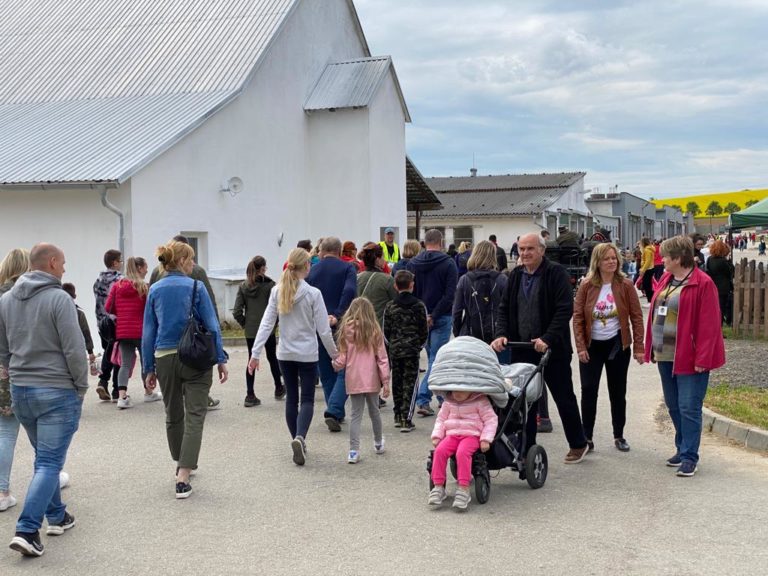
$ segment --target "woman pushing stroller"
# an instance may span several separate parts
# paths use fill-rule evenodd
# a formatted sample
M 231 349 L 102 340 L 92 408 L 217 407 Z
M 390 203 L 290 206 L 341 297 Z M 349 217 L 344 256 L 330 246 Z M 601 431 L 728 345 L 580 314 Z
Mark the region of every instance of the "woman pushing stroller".
M 469 489 L 472 476 L 472 459 L 478 449 L 484 452 L 488 451 L 496 433 L 498 422 L 498 418 L 487 396 L 482 393 L 463 391 L 451 391 L 446 393 L 445 399 L 440 409 L 432 434 L 432 442 L 435 447 L 431 476 L 434 486 L 429 495 L 428 502 L 430 506 L 440 506 L 446 498 L 446 465 L 450 457 L 455 455 L 457 468 L 458 487 L 454 498 L 453 507 L 459 510 L 466 510 L 471 499 Z

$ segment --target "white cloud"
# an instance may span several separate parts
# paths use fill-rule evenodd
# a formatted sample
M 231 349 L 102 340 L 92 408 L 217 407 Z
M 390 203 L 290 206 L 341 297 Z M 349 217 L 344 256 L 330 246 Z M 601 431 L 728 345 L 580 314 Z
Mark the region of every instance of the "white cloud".
M 587 133 L 568 132 L 562 135 L 562 140 L 570 140 L 591 148 L 597 150 L 605 151 L 618 150 L 625 150 L 638 147 L 644 144 L 643 140 L 635 139 L 626 139 L 605 137 Z

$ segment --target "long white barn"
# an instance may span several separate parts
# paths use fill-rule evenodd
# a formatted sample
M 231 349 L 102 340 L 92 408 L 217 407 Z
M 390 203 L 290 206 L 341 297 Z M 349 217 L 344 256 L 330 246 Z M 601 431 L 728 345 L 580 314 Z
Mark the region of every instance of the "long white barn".
M 200 263 L 212 271 L 242 269 L 253 255 L 264 254 L 275 277 L 288 251 L 300 239 L 334 234 L 358 242 L 378 238 L 382 228 L 392 226 L 405 239 L 406 225 L 405 123 L 411 120 L 390 57 L 372 57 L 351 0 L 119 0 L 7 0 L 0 27 L 0 257 L 13 247 L 28 247 L 43 239 L 61 245 L 68 257 L 66 280 L 77 284 L 80 305 L 89 313 L 93 310 L 91 287 L 102 266 L 103 252 L 123 244 L 125 254 L 153 258 L 154 248 L 179 232 L 191 236 L 198 248 Z

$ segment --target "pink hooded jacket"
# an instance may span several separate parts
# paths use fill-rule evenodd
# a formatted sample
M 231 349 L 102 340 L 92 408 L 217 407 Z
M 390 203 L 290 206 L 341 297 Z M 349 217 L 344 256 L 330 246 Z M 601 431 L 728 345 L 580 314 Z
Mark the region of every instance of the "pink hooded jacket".
M 495 436 L 498 424 L 498 419 L 486 395 L 479 393 L 473 393 L 464 402 L 458 402 L 453 399 L 452 393 L 448 392 L 438 414 L 431 438 L 441 440 L 447 436 L 478 436 L 481 441 L 491 443 Z
M 384 384 L 389 384 L 390 378 L 390 372 L 387 353 L 382 336 L 377 348 L 373 350 L 358 349 L 354 341 L 354 326 L 348 326 L 344 335 L 347 343 L 346 352 L 338 355 L 333 361 L 333 366 L 336 371 L 346 369 L 345 376 L 346 390 L 348 395 L 357 394 L 378 393 Z

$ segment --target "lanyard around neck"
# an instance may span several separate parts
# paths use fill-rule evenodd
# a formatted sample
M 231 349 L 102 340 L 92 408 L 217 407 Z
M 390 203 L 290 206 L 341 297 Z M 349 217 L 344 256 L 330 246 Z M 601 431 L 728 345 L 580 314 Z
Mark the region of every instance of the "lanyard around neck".
M 672 287 L 670 291 L 669 289 L 663 298 L 660 306 L 665 306 L 668 300 L 677 289 L 682 287 L 691 275 L 693 272 L 694 268 L 686 275 L 680 283 Z M 673 279 L 674 281 L 674 276 Z

